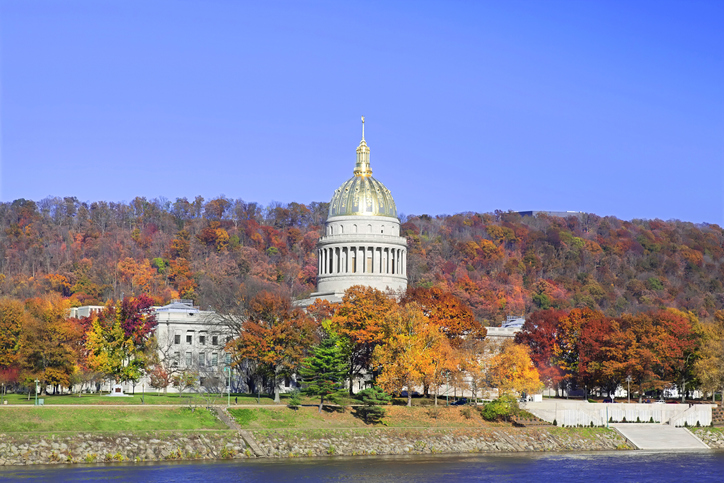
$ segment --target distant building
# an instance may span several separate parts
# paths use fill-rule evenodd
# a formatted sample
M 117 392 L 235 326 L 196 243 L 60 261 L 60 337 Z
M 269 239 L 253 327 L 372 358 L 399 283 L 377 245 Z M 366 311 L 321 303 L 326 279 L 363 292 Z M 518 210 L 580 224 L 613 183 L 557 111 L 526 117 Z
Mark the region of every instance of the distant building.
M 229 339 L 229 331 L 216 322 L 216 313 L 212 311 L 203 311 L 193 304 L 193 300 L 174 300 L 166 306 L 153 308 L 158 322 L 156 333 L 159 349 L 159 355 L 163 362 L 167 362 L 172 368 L 192 370 L 201 374 L 208 372 L 220 372 L 221 368 L 230 363 L 229 355 L 223 351 L 224 347 Z
M 219 323 L 216 312 L 209 310 L 205 311 L 194 305 L 192 300 L 179 299 L 171 301 L 168 305 L 152 308 L 157 321 L 156 334 L 159 361 L 169 374 L 190 371 L 198 376 L 200 385 L 210 389 L 210 385 L 223 386 L 223 368 L 230 364 L 230 355 L 223 350 L 230 337 L 230 329 Z M 80 318 L 102 311 L 105 306 L 83 306 L 70 309 L 69 316 Z M 148 376 L 136 382 L 136 387 L 144 384 L 150 389 Z M 175 391 L 170 385 L 168 390 Z M 127 387 L 125 392 L 130 392 Z
M 539 214 L 544 214 L 550 216 L 565 218 L 573 216 L 581 220 L 584 218 L 585 214 L 584 212 L 576 211 L 517 211 L 518 214 L 524 217 L 534 217 Z

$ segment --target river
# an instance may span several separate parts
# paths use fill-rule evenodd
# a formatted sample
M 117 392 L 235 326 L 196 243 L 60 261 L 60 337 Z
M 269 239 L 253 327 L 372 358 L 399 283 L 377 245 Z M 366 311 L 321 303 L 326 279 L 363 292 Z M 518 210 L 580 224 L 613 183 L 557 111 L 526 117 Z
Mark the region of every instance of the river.
M 173 483 L 194 482 L 212 483 L 255 482 L 368 482 L 372 483 L 481 482 L 521 481 L 557 483 L 591 481 L 618 482 L 719 482 L 724 481 L 724 452 L 716 451 L 677 453 L 657 453 L 632 451 L 609 453 L 547 453 L 450 456 L 372 457 L 308 459 L 271 459 L 225 462 L 187 463 L 51 466 L 37 466 L 0 468 L 0 481 L 21 481 L 84 482 L 101 481 Z

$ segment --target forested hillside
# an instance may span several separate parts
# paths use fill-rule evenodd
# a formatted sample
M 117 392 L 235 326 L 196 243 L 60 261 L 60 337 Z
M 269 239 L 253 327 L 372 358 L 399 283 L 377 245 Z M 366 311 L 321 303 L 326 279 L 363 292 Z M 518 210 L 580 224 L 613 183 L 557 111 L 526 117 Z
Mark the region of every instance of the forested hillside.
M 83 203 L 74 198 L 49 198 L 36 202 L 22 199 L 0 205 L 0 295 L 24 300 L 53 291 L 71 299 L 73 305 L 98 304 L 123 296 L 148 294 L 159 304 L 174 298 L 192 298 L 201 306 L 223 311 L 250 287 L 279 286 L 296 298 L 314 291 L 317 266 L 315 246 L 326 217 L 327 203 L 261 205 L 222 197 L 207 201 L 198 196 L 194 201 L 137 198 L 129 203 Z M 514 213 L 465 213 L 448 216 L 410 216 L 403 219 L 402 234 L 408 238 L 408 272 L 412 286 L 444 286 L 470 305 L 479 320 L 494 326 L 510 314 L 527 314 L 539 308 L 591 308 L 612 316 L 666 307 L 690 310 L 705 319 L 724 307 L 724 234 L 720 227 L 675 221 L 647 220 L 623 221 L 615 218 L 590 215 L 565 219 L 550 217 L 523 218 Z

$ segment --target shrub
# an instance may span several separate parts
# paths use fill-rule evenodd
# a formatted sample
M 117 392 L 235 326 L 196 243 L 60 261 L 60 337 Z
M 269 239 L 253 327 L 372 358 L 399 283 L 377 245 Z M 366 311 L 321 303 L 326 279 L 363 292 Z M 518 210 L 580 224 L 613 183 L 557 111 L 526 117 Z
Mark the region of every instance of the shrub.
M 638 415 L 636 421 L 637 423 L 641 423 L 640 417 Z
M 509 421 L 511 417 L 517 415 L 520 411 L 516 397 L 505 395 L 485 405 L 481 412 L 483 418 L 488 421 L 501 421 L 499 420 Z
M 557 426 L 557 419 L 554 419 L 552 424 L 555 426 Z
M 462 408 L 460 412 L 466 419 L 471 419 L 472 417 L 472 409 L 469 407 L 464 407 L 466 408 Z
M 650 417 L 649 423 L 654 423 L 654 421 L 653 417 Z
M 300 392 L 299 390 L 295 390 L 290 393 L 290 396 L 288 402 L 288 407 L 292 409 L 297 410 L 301 405 L 301 397 Z

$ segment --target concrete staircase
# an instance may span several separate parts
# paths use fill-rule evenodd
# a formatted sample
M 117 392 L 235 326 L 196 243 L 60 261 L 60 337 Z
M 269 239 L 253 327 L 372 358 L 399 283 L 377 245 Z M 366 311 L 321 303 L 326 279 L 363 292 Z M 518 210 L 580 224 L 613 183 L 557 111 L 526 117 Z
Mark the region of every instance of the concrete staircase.
M 708 446 L 704 443 L 686 428 L 676 427 L 664 424 L 652 424 L 622 423 L 610 425 L 639 449 L 646 450 L 701 450 L 708 449 Z

